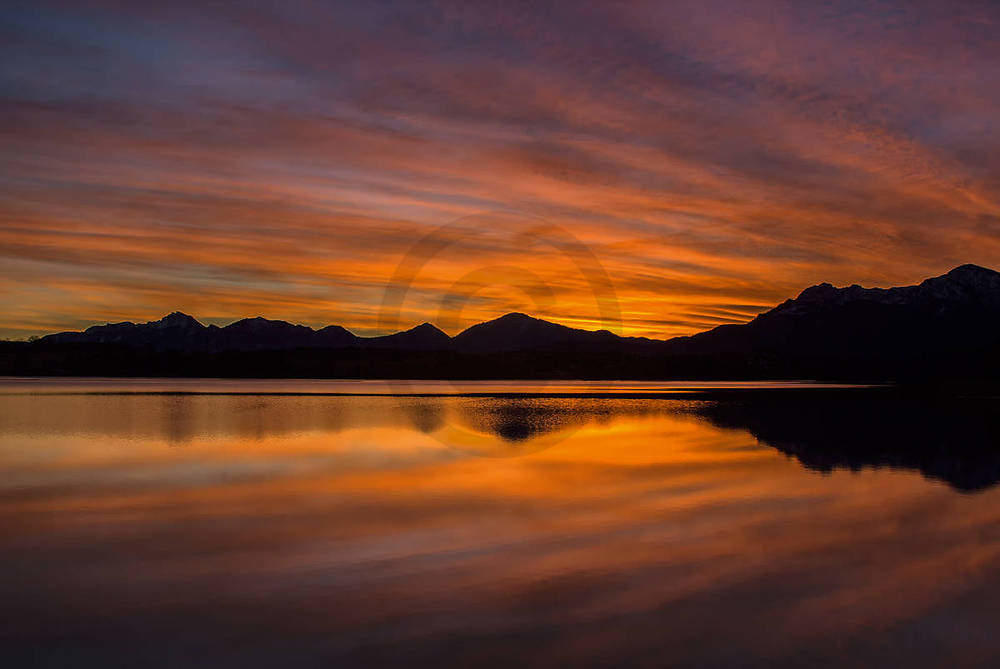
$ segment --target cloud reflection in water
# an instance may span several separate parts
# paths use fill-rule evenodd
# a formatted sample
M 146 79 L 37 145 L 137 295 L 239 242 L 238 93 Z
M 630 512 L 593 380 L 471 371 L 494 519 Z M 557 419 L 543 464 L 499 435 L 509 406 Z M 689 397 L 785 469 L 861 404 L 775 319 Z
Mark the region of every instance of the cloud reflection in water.
M 914 469 L 964 490 L 963 481 L 898 447 L 892 469 L 868 468 L 888 462 L 882 456 L 819 477 L 767 446 L 795 444 L 803 458 L 850 435 L 851 466 L 867 440 L 888 438 L 902 427 L 903 407 L 883 413 L 884 424 L 845 403 L 824 423 L 819 406 L 741 406 L 663 399 L 187 396 L 183 395 L 0 397 L 0 456 L 6 476 L 0 486 L 0 594 L 9 618 L 2 654 L 23 664 L 30 658 L 88 666 L 123 661 L 163 666 L 189 660 L 231 666 L 349 663 L 548 664 L 733 664 L 875 662 L 888 659 L 932 666 L 945 657 L 974 663 L 997 653 L 988 601 L 996 601 L 1000 518 L 993 488 L 969 496 L 901 469 Z M 973 406 L 921 419 L 921 434 L 962 436 L 954 457 L 971 457 L 970 444 L 988 444 L 995 422 Z M 485 448 L 511 451 L 522 457 L 478 457 Z

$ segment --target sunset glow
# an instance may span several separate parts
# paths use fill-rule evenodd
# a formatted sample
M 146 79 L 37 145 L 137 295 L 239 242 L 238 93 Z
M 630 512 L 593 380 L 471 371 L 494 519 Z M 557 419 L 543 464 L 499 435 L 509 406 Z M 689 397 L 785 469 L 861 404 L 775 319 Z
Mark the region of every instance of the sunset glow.
M 755 4 L 700 2 L 530 3 L 514 9 L 475 7 L 466 2 L 217 4 L 8 3 L 3 11 L 0 45 L 3 149 L 0 169 L 0 337 L 20 338 L 107 321 L 147 321 L 179 309 L 211 324 L 259 315 L 316 326 L 335 323 L 367 336 L 387 329 L 380 310 L 391 278 L 415 243 L 454 221 L 469 220 L 471 234 L 446 245 L 412 280 L 398 315 L 401 327 L 444 317 L 449 333 L 515 309 L 578 328 L 608 326 L 585 272 L 543 236 L 526 245 L 523 236 L 536 225 L 564 231 L 592 252 L 613 283 L 623 334 L 667 337 L 746 320 L 814 283 L 906 285 L 965 263 L 1000 266 L 1000 68 L 1000 8 L 984 3 Z

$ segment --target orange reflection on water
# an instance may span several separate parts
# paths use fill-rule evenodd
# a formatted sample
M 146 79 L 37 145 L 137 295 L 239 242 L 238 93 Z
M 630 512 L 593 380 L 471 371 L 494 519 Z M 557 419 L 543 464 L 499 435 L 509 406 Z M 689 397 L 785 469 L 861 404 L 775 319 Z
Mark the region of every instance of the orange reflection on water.
M 0 520 L 4 600 L 21 611 L 8 634 L 23 643 L 59 648 L 57 637 L 78 640 L 72 652 L 95 662 L 107 646 L 119 657 L 155 660 L 151 649 L 168 642 L 221 664 L 249 664 L 290 656 L 359 663 L 403 660 L 493 664 L 570 662 L 766 664 L 775 661 L 833 661 L 848 648 L 853 659 L 878 660 L 887 639 L 914 664 L 935 659 L 932 643 L 969 662 L 995 650 L 986 600 L 1000 591 L 995 567 L 1000 538 L 997 491 L 964 496 L 911 472 L 878 469 L 817 475 L 761 442 L 746 429 L 719 426 L 706 402 L 617 398 L 471 398 L 107 395 L 4 397 Z M 964 644 L 940 627 L 943 618 L 962 625 Z

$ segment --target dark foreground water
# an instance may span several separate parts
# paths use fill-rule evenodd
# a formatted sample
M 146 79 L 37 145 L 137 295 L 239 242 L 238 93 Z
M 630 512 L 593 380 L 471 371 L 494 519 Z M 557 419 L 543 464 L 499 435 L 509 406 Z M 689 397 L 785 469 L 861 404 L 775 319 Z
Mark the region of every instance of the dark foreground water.
M 300 382 L 6 380 L 0 391 L 0 666 L 106 667 L 173 666 L 292 667 L 395 666 L 996 666 L 1000 661 L 1000 437 L 997 400 L 908 398 L 884 389 L 813 389 L 641 384 L 387 384 Z

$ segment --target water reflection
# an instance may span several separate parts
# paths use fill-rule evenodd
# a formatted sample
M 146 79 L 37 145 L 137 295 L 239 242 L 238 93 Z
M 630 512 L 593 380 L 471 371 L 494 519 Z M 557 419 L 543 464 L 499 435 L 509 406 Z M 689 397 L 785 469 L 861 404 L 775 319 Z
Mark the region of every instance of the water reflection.
M 992 664 L 1000 655 L 993 604 L 1000 594 L 1000 489 L 973 485 L 953 472 L 981 467 L 963 456 L 986 451 L 996 433 L 990 406 L 923 404 L 884 398 L 870 407 L 833 396 L 731 401 L 561 397 L 332 397 L 237 395 L 0 396 L 0 635 L 0 658 L 6 666 L 510 666 L 694 665 L 699 666 Z M 804 469 L 771 445 L 811 462 L 840 453 L 878 452 L 854 471 L 843 471 L 837 459 L 824 477 Z M 898 467 L 913 469 L 980 492 L 968 496 Z M 943 453 L 953 457 L 948 467 L 934 465 Z M 939 455 L 905 459 L 921 450 Z
M 592 423 L 601 424 L 633 416 L 673 413 L 693 403 L 686 401 L 661 402 L 629 398 L 465 397 L 436 397 L 237 395 L 213 395 L 147 393 L 96 395 L 57 394 L 47 395 L 0 395 L 5 410 L 0 416 L 0 432 L 9 434 L 28 433 L 62 435 L 77 434 L 130 439 L 164 439 L 179 445 L 205 436 L 256 439 L 306 432 L 335 433 L 346 429 L 373 428 L 414 428 L 420 432 L 454 440 L 455 436 L 445 434 L 448 427 L 488 436 L 498 455 L 539 450 L 548 447 L 576 429 Z
M 322 432 L 329 434 L 359 428 L 413 428 L 459 450 L 484 456 L 514 457 L 548 449 L 581 428 L 634 418 L 687 414 L 722 428 L 744 430 L 763 443 L 791 456 L 811 471 L 828 472 L 838 469 L 890 468 L 916 471 L 967 492 L 985 489 L 1000 481 L 1000 418 L 994 399 L 941 400 L 888 394 L 803 392 L 760 394 L 721 400 L 670 400 L 612 397 L 555 398 L 539 397 L 364 397 L 156 394 L 118 395 L 3 395 L 4 412 L 0 416 L 0 434 L 88 435 L 133 440 L 166 440 L 176 446 L 207 437 L 261 440 L 282 435 Z
M 783 396 L 780 400 L 760 399 L 753 401 L 713 402 L 700 407 L 697 412 L 718 426 L 747 430 L 761 442 L 788 454 L 810 470 L 828 472 L 841 468 L 857 472 L 865 468 L 889 468 L 920 471 L 925 477 L 946 482 L 955 489 L 970 492 L 986 489 L 1000 481 L 1000 416 L 996 400 L 971 398 L 961 399 L 921 398 L 880 395 L 876 401 L 866 395 L 824 396 L 819 399 L 806 394 Z

